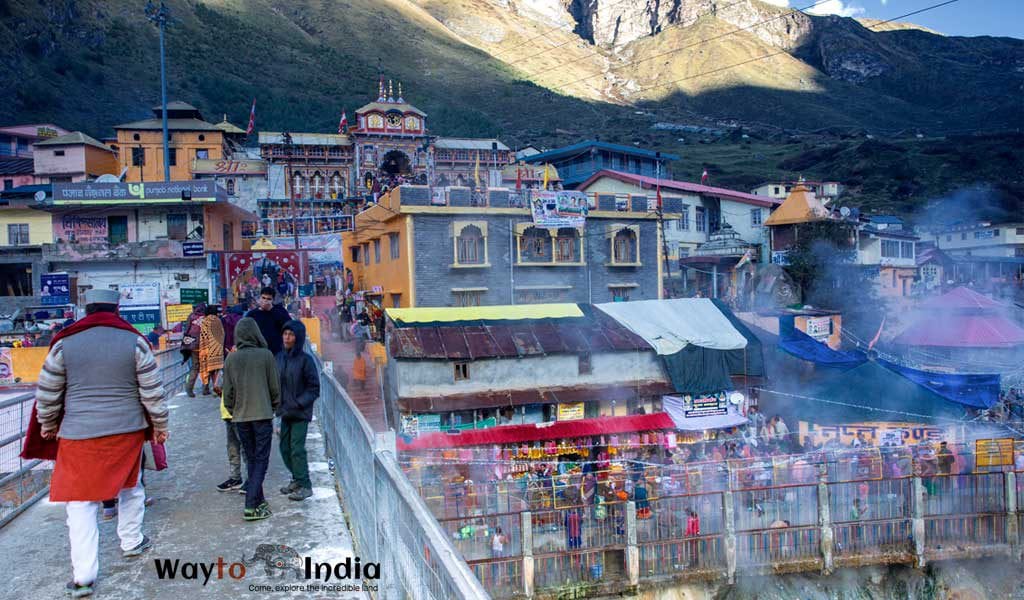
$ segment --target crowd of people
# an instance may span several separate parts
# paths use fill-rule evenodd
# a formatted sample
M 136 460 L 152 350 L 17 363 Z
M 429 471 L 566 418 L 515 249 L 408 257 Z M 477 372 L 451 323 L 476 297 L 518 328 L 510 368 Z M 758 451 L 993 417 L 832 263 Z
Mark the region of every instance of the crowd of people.
M 39 379 L 34 406 L 22 452 L 23 458 L 55 460 L 50 489 L 51 501 L 66 502 L 73 577 L 66 587 L 71 598 L 91 596 L 98 571 L 98 512 L 102 505 L 105 517 L 117 516 L 122 555 L 129 559 L 151 550 L 152 542 L 143 532 L 146 498 L 142 469 L 167 467 L 163 445 L 169 437 L 169 412 L 164 385 L 150 338 L 141 334 L 118 314 L 119 293 L 113 290 L 89 290 L 85 295 L 85 317 L 55 332 Z M 218 306 L 198 306 L 183 326 L 181 353 L 191 366 L 185 392 L 194 398 L 197 378 L 203 383 L 203 395 L 220 396 L 220 417 L 225 422 L 228 479 L 216 487 L 221 492 L 240 490 L 245 496 L 242 519 L 255 522 L 273 515 L 263 491 L 276 423 L 280 450 L 290 481 L 279 490 L 290 500 L 301 502 L 313 496 L 306 451 L 307 430 L 320 389 L 316 360 L 305 351 L 306 327 L 275 302 L 276 289 L 264 287 L 255 307 L 233 306 L 220 316 Z

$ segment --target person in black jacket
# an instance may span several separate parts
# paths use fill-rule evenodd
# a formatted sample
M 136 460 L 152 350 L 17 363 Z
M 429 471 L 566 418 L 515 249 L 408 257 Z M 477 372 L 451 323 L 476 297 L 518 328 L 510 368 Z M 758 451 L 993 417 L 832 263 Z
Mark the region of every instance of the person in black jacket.
M 287 310 L 280 304 L 274 304 L 275 290 L 270 287 L 265 287 L 261 290 L 257 307 L 249 311 L 245 316 L 255 320 L 267 344 L 269 350 L 276 355 L 282 348 L 282 331 L 283 325 L 292 318 Z
M 276 356 L 281 385 L 281 404 L 277 414 L 281 419 L 279 447 L 283 462 L 292 474 L 291 482 L 279 490 L 292 500 L 301 501 L 312 496 L 305 443 L 309 423 L 312 418 L 313 405 L 320 393 L 319 374 L 313 357 L 305 352 L 306 330 L 301 321 L 291 320 L 284 324 L 282 334 L 283 348 Z

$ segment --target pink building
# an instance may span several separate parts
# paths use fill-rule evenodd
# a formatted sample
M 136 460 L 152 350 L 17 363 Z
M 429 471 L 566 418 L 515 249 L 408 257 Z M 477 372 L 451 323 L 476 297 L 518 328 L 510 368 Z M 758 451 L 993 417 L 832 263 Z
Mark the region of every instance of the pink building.
M 34 143 L 34 164 L 35 184 L 54 183 L 74 183 L 94 180 L 101 175 L 108 174 L 117 175 L 120 169 L 117 156 L 112 148 L 81 132 L 74 132 Z
M 33 145 L 38 141 L 64 135 L 68 133 L 67 129 L 51 124 L 32 124 L 0 127 L 0 190 L 12 189 L 24 185 L 34 184 Z

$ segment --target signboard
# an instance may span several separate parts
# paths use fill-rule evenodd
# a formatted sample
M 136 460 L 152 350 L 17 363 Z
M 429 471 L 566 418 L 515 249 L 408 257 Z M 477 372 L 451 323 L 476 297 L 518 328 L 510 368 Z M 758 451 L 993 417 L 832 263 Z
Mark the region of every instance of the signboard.
M 693 397 L 689 395 L 684 396 L 684 417 L 689 418 L 726 415 L 728 410 L 727 398 L 724 393 L 715 395 Z
M 265 161 L 253 159 L 197 159 L 193 161 L 192 174 L 237 175 L 262 175 L 267 173 L 267 164 Z
M 106 183 L 89 182 L 77 183 L 53 183 L 53 203 L 57 205 L 82 204 L 158 203 L 227 201 L 226 189 L 220 188 L 214 180 L 191 180 L 187 181 L 157 182 L 128 182 Z
M 122 308 L 127 307 L 145 307 L 157 309 L 160 305 L 160 282 L 147 282 L 145 283 L 128 283 L 119 285 L 120 295 L 120 305 Z
M 65 215 L 60 218 L 53 220 L 53 233 L 55 240 L 61 240 L 74 243 L 85 244 L 106 243 L 108 239 L 108 219 L 104 217 L 92 217 L 76 215 Z
M 205 304 L 209 302 L 208 291 L 207 289 L 195 288 L 181 288 L 179 291 L 179 300 L 181 304 L 194 305 L 201 304 Z
M 303 284 L 299 286 L 299 297 L 312 297 L 314 293 L 315 289 L 315 284 L 309 283 L 311 284 Z
M 41 274 L 40 279 L 41 288 L 40 293 L 42 305 L 47 306 L 61 305 L 70 303 L 70 282 L 68 273 L 64 272 Z
M 808 317 L 806 320 L 806 334 L 811 337 L 821 342 L 827 341 L 831 334 L 831 317 L 826 316 L 824 317 Z
M 1014 440 L 1011 438 L 999 438 L 997 439 L 978 439 L 975 443 L 975 451 L 976 465 L 978 468 L 989 467 L 1008 466 L 1014 464 Z
M 585 418 L 585 402 L 577 402 L 575 403 L 561 403 L 557 405 L 557 421 L 572 420 L 577 420 Z
M 196 241 L 186 241 L 182 242 L 182 253 L 183 257 L 203 257 L 205 253 L 204 242 L 205 241 L 200 240 Z
M 534 222 L 537 226 L 551 228 L 583 228 L 589 208 L 587 196 L 582 192 L 570 190 L 563 191 L 542 191 L 533 193 L 531 201 L 531 210 Z
M 419 433 L 418 424 L 418 416 L 414 415 L 401 415 L 401 432 L 405 435 L 411 437 L 417 437 Z
M 419 433 L 426 433 L 441 432 L 441 414 L 419 414 L 417 417 L 417 425 Z
M 175 326 L 176 324 L 186 322 L 193 310 L 193 305 L 189 304 L 169 304 L 165 306 L 166 321 L 169 328 Z
M 139 332 L 146 334 L 153 330 L 156 325 L 160 322 L 160 309 L 151 307 L 149 308 L 121 308 L 119 312 L 122 318 L 134 326 Z
M 0 385 L 7 385 L 14 384 L 13 364 L 10 348 L 0 348 Z
M 811 441 L 820 444 L 825 444 L 831 441 L 835 441 L 844 446 L 850 446 L 858 433 L 862 433 L 865 441 L 870 445 L 912 445 L 924 442 L 938 442 L 946 437 L 946 430 L 938 426 L 906 422 L 864 422 L 841 425 L 821 425 L 806 421 L 799 421 L 798 426 L 800 443 L 806 444 Z

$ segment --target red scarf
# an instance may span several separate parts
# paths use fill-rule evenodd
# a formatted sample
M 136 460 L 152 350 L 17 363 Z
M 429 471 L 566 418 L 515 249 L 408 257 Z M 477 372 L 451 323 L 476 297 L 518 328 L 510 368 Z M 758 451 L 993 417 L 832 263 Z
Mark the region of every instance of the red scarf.
M 41 426 L 37 419 L 37 408 L 34 402 L 20 456 L 25 459 L 55 460 L 57 456 L 58 444 L 58 439 L 47 440 L 41 436 Z M 54 335 L 50 343 L 50 347 L 63 338 L 77 334 L 94 327 L 108 327 L 125 330 L 143 336 L 133 326 L 116 314 L 107 312 L 96 312 L 81 319 Z M 152 439 L 152 426 L 146 431 L 146 439 Z M 64 417 L 62 412 L 60 418 Z

